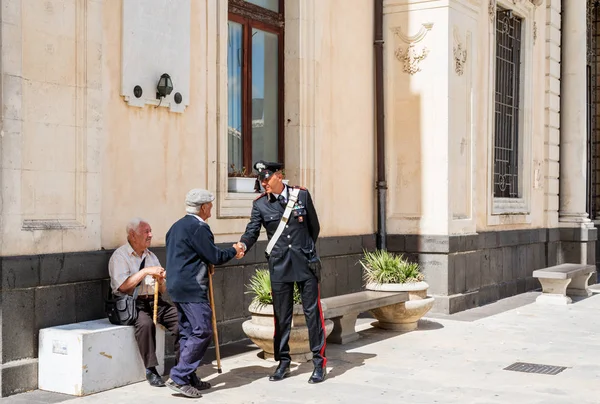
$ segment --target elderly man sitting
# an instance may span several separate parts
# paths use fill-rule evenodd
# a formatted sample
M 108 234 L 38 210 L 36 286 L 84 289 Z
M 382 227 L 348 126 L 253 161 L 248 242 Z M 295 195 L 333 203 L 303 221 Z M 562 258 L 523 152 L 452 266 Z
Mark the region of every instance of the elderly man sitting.
M 116 296 L 133 295 L 135 288 L 139 287 L 138 296 L 136 300 L 136 308 L 138 312 L 138 317 L 135 325 L 135 335 L 146 370 L 146 377 L 150 385 L 156 387 L 165 387 L 164 383 L 156 368 L 158 364 L 156 353 L 156 330 L 153 321 L 154 294 L 155 280 L 159 283 L 159 293 L 162 294 L 166 291 L 165 272 L 155 254 L 148 250 L 152 239 L 152 230 L 149 224 L 140 218 L 134 218 L 126 225 L 127 243 L 114 251 L 109 262 L 109 271 L 112 291 Z M 157 315 L 157 322 L 164 326 L 176 336 L 175 349 L 176 357 L 179 357 L 179 339 L 177 310 L 159 295 Z

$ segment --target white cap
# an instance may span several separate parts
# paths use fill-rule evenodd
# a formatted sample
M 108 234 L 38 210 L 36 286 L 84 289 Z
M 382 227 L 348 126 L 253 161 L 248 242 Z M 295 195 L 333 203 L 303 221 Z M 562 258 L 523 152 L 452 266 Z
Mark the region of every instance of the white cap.
M 198 189 L 193 189 L 188 192 L 185 200 L 186 206 L 195 207 L 201 206 L 203 204 L 211 202 L 215 199 L 214 195 L 210 192 L 204 189 L 200 189 L 196 188 Z

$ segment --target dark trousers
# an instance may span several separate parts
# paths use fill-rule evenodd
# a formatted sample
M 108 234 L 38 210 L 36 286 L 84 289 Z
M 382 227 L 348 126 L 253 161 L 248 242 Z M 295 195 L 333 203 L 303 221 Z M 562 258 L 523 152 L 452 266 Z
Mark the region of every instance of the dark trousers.
M 297 282 L 301 294 L 303 309 L 308 329 L 310 348 L 313 354 L 313 363 L 316 368 L 321 367 L 326 367 L 325 347 L 326 348 L 324 319 L 320 301 L 320 287 L 316 278 L 312 278 L 308 280 Z M 275 360 L 288 363 L 291 362 L 289 340 L 291 329 L 293 309 L 293 296 L 294 282 L 275 283 L 271 282 L 275 320 L 274 346 Z
M 212 310 L 209 303 L 175 303 L 178 312 L 179 322 L 181 352 L 179 360 L 176 366 L 171 369 L 170 376 L 173 381 L 180 385 L 185 385 L 190 384 L 190 377 L 197 369 L 209 345 L 213 335 L 212 324 Z
M 157 366 L 158 362 L 156 354 L 156 330 L 153 321 L 153 311 L 154 303 L 153 299 L 144 300 L 139 298 L 136 301 L 136 307 L 138 310 L 138 317 L 135 325 L 135 336 L 144 364 L 146 368 Z M 178 360 L 179 354 L 179 337 L 177 311 L 174 306 L 159 297 L 158 301 L 157 322 L 162 325 L 175 336 L 175 350 L 176 360 Z

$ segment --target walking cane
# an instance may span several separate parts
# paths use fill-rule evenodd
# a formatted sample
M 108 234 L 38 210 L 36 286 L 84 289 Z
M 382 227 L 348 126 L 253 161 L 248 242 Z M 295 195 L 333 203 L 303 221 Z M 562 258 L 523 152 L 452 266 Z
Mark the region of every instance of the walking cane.
M 154 284 L 155 285 L 154 290 L 154 298 L 153 317 L 153 321 L 156 326 L 157 323 L 158 301 L 159 291 L 159 286 L 158 281 L 156 278 Z
M 214 273 L 214 267 L 211 263 L 209 266 L 209 294 L 210 304 L 212 312 L 212 325 L 213 329 L 215 350 L 217 363 L 217 370 L 220 375 L 222 372 L 220 358 L 220 352 L 219 347 L 217 325 L 216 320 L 216 316 L 214 300 L 214 291 L 213 286 L 212 277 Z

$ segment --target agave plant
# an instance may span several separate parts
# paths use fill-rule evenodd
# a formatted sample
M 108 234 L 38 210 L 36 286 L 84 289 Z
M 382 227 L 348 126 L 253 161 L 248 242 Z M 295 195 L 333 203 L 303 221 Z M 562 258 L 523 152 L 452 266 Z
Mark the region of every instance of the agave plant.
M 419 264 L 410 262 L 401 254 L 394 254 L 384 250 L 377 250 L 373 252 L 364 251 L 364 257 L 359 261 L 364 269 L 363 277 L 366 283 L 390 284 L 391 283 L 410 283 L 423 281 L 424 277 L 419 268 Z
M 252 304 L 255 304 L 261 306 L 273 304 L 269 271 L 266 269 L 258 269 L 250 280 L 250 284 L 246 286 L 247 290 L 245 293 L 253 294 Z M 294 304 L 301 304 L 301 294 L 296 283 L 294 286 L 293 300 Z

